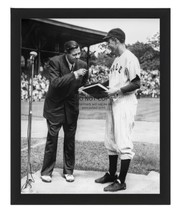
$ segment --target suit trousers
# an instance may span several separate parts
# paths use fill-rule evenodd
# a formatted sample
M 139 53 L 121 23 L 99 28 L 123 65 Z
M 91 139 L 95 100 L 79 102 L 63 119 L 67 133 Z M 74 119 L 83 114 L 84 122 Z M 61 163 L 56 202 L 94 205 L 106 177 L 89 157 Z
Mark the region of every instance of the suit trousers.
M 56 161 L 57 147 L 59 131 L 63 125 L 64 136 L 63 151 L 63 173 L 66 174 L 73 174 L 74 167 L 75 163 L 75 136 L 77 125 L 77 120 L 76 120 L 70 124 L 65 123 L 67 122 L 61 123 L 53 122 L 47 119 L 48 132 L 47 137 L 45 149 L 43 164 L 41 172 L 41 175 L 47 175 L 52 176 L 52 174 Z

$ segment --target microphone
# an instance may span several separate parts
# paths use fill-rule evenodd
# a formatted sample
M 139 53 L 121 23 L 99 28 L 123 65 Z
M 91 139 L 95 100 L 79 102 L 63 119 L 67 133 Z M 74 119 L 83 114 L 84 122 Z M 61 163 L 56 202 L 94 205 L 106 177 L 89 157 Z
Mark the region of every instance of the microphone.
M 30 53 L 30 59 L 33 60 L 37 55 L 38 54 L 34 51 L 33 51 L 31 52 Z

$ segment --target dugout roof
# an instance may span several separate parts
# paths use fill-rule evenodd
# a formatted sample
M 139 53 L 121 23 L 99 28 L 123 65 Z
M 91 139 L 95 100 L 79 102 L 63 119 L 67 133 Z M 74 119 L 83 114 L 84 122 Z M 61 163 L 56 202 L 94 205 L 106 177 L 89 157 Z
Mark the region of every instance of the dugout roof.
M 42 52 L 59 53 L 63 52 L 63 45 L 66 41 L 70 40 L 74 40 L 78 42 L 82 47 L 88 47 L 91 45 L 97 44 L 98 43 L 103 42 L 103 38 L 106 34 L 105 32 L 77 26 L 49 19 L 35 19 L 31 18 L 33 19 L 22 19 L 22 29 L 21 33 L 22 39 L 22 49 L 29 49 L 38 51 Z

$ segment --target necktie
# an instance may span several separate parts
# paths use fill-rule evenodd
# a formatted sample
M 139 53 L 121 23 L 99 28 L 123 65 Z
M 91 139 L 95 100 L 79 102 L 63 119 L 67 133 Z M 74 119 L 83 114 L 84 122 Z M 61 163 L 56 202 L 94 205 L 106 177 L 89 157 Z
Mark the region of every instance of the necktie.
M 72 65 L 71 70 L 72 73 L 74 69 L 74 65 Z

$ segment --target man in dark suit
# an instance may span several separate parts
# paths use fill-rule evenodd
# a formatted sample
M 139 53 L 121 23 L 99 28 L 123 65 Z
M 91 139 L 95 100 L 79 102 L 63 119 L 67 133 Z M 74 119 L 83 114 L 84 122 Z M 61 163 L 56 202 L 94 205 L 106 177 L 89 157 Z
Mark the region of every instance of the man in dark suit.
M 52 174 L 55 164 L 56 160 L 57 144 L 59 132 L 62 126 L 64 131 L 63 160 L 63 173 L 66 181 L 70 182 L 74 181 L 73 173 L 75 161 L 75 135 L 77 126 L 77 122 L 79 111 L 79 100 L 78 89 L 86 83 L 88 77 L 87 64 L 83 61 L 79 59 L 81 54 L 80 46 L 74 41 L 69 41 L 64 44 L 64 49 L 65 53 L 62 55 L 56 56 L 50 59 L 48 70 L 50 83 L 48 91 L 45 99 L 43 116 L 45 117 L 47 121 L 48 131 L 43 164 L 41 172 L 41 177 L 42 181 L 47 182 L 52 182 Z

